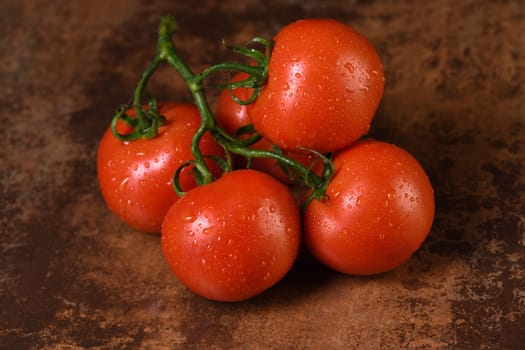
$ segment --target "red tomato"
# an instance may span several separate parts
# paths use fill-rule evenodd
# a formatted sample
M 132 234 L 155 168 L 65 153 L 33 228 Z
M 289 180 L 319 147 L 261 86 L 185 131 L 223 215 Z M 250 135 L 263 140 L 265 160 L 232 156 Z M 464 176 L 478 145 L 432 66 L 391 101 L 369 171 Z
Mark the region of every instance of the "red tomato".
M 109 208 L 125 222 L 140 231 L 159 233 L 164 216 L 171 205 L 178 197 L 172 187 L 172 178 L 177 168 L 188 160 L 193 159 L 190 147 L 193 135 L 200 124 L 200 115 L 197 108 L 192 105 L 169 103 L 159 104 L 159 111 L 167 120 L 165 124 L 159 128 L 158 135 L 152 139 L 141 139 L 133 141 L 121 141 L 114 137 L 109 127 L 105 133 L 99 145 L 97 162 L 98 178 L 103 196 Z M 223 149 L 215 143 L 209 134 L 201 140 L 201 148 L 204 154 L 223 156 Z M 196 186 L 190 167 L 183 169 L 180 179 L 183 189 L 188 190 Z M 131 131 L 129 126 L 120 120 L 117 129 L 122 135 Z M 220 174 L 220 168 L 210 161 L 209 166 L 216 175 Z M 127 115 L 135 116 L 134 110 L 127 111 Z
M 236 103 L 232 97 L 230 90 L 224 90 L 219 97 L 215 116 L 218 123 L 230 134 L 235 135 L 238 129 L 251 124 L 250 118 L 247 112 L 247 106 Z M 253 158 L 251 168 L 259 170 L 269 174 L 281 181 L 287 183 L 291 183 L 289 176 L 282 170 L 277 161 L 271 158 Z M 284 150 L 284 154 L 307 167 L 311 166 L 316 173 L 321 174 L 323 163 L 321 160 L 317 160 L 317 156 L 310 152 L 292 152 Z M 247 100 L 252 95 L 252 89 L 244 88 L 239 88 L 234 90 L 235 96 L 242 100 Z M 267 140 L 263 138 L 253 145 L 251 149 L 268 150 L 272 150 L 272 144 Z M 241 81 L 249 76 L 244 73 L 238 73 L 233 77 L 232 81 Z M 244 164 L 244 162 L 237 160 L 237 163 Z
M 376 141 L 360 142 L 336 155 L 334 161 L 336 172 L 327 189 L 328 201 L 313 200 L 306 209 L 304 220 L 305 242 L 315 257 L 328 266 L 343 273 L 362 275 L 381 273 L 395 268 L 408 259 L 420 246 L 430 231 L 434 215 L 434 195 L 429 179 L 420 165 L 410 154 L 394 145 Z
M 194 188 L 183 197 L 173 204 L 166 216 L 162 228 L 162 251 L 171 269 L 179 280 L 191 290 L 200 295 L 213 300 L 224 301 L 241 301 L 257 295 L 275 284 L 289 271 L 297 256 L 300 243 L 300 214 L 291 192 L 286 186 L 270 176 L 261 172 L 247 169 L 226 173 L 219 179 L 212 183 Z
M 272 52 L 268 68 L 268 80 L 255 102 L 247 108 L 254 126 L 262 135 L 273 143 L 284 149 L 295 150 L 299 147 L 315 150 L 322 153 L 327 153 L 346 147 L 368 132 L 371 121 L 377 109 L 382 96 L 384 85 L 384 74 L 382 64 L 374 47 L 362 36 L 350 27 L 337 21 L 328 19 L 308 19 L 291 23 L 282 29 L 274 38 L 275 45 Z

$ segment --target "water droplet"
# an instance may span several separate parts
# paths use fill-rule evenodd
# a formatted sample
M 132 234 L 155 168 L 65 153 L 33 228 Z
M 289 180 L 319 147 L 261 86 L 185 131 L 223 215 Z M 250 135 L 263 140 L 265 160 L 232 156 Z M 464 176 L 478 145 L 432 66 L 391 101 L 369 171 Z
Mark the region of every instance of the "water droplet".
M 379 237 L 381 240 L 385 239 L 385 236 L 382 232 L 379 236 Z
M 126 177 L 126 178 L 121 181 L 119 188 L 120 190 L 124 190 L 127 185 L 127 184 L 129 180 L 130 179 Z
M 183 219 L 185 220 L 183 221 L 190 222 L 194 221 L 194 217 L 192 216 L 187 216 Z
M 139 183 L 141 186 L 145 185 L 145 180 L 140 180 Z
M 144 165 L 145 168 L 149 168 L 150 167 L 150 163 L 149 162 L 145 162 Z
M 414 197 L 410 197 L 410 202 L 414 202 L 415 200 L 415 198 Z
M 203 257 L 203 259 L 201 259 L 201 263 L 204 267 L 206 265 L 206 261 Z
M 202 230 L 202 234 L 207 235 L 211 233 L 212 231 L 212 229 L 208 227 L 207 227 Z
M 349 62 L 348 62 L 344 64 L 344 66 L 350 73 L 354 73 L 355 71 L 355 67 Z
M 282 88 L 284 89 L 282 90 L 286 90 L 285 91 L 290 89 L 290 87 L 288 83 L 284 83 Z
M 298 80 L 299 79 L 302 77 L 300 73 L 298 71 L 296 74 L 295 72 L 295 76 Z
M 269 272 L 267 272 L 263 278 L 266 282 L 267 281 L 269 280 L 271 276 Z
M 363 199 L 362 196 L 358 196 L 356 200 L 356 205 L 357 207 L 361 207 L 363 203 L 362 204 Z
M 421 198 L 420 197 L 416 197 L 416 201 L 417 203 L 421 203 Z
M 276 209 L 275 205 L 271 204 L 268 209 L 269 209 L 270 213 L 275 213 L 277 209 Z
M 154 158 L 154 162 L 157 163 L 159 162 L 159 159 L 158 158 Z

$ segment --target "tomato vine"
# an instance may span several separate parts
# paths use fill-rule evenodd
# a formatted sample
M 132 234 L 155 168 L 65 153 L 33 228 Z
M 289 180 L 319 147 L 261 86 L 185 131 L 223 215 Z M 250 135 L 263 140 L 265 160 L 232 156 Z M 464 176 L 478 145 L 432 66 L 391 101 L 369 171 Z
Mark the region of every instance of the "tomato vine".
M 153 138 L 165 120 L 158 112 L 156 99 L 149 97 L 148 108 L 144 108 L 144 91 L 149 80 L 161 63 L 167 63 L 178 72 L 187 86 L 201 115 L 201 124 L 193 136 L 192 151 L 194 158 L 181 166 L 174 174 L 173 188 L 180 197 L 185 194 L 180 185 L 179 176 L 183 168 L 193 165 L 193 171 L 197 184 L 201 185 L 213 182 L 215 178 L 206 163 L 205 158 L 199 147 L 199 142 L 206 133 L 210 132 L 217 143 L 226 150 L 226 159 L 212 158 L 225 170 L 232 170 L 231 153 L 243 156 L 248 159 L 263 157 L 272 158 L 296 178 L 300 180 L 300 184 L 311 190 L 305 201 L 304 207 L 314 198 L 324 198 L 326 188 L 334 172 L 334 167 L 329 157 L 312 150 L 324 164 L 322 174 L 318 176 L 309 168 L 286 156 L 276 147 L 272 150 L 259 150 L 248 147 L 262 138 L 257 132 L 251 132 L 250 137 L 241 139 L 228 133 L 218 125 L 210 108 L 204 90 L 204 81 L 213 74 L 220 72 L 245 72 L 249 77 L 239 82 L 229 82 L 219 87 L 232 91 L 237 88 L 252 88 L 254 93 L 246 100 L 240 100 L 231 93 L 237 103 L 248 104 L 255 100 L 266 81 L 268 73 L 268 64 L 272 50 L 272 42 L 259 36 L 240 47 L 229 47 L 233 52 L 249 58 L 254 64 L 248 65 L 235 62 L 223 62 L 210 66 L 198 74 L 194 73 L 178 54 L 172 37 L 178 25 L 174 17 L 165 16 L 160 21 L 156 54 L 144 71 L 134 91 L 132 105 L 136 113 L 137 118 L 130 118 L 124 113 L 129 106 L 120 106 L 111 123 L 113 134 L 121 140 L 131 141 L 142 138 Z M 119 134 L 115 128 L 119 119 L 131 126 L 132 132 L 128 134 Z

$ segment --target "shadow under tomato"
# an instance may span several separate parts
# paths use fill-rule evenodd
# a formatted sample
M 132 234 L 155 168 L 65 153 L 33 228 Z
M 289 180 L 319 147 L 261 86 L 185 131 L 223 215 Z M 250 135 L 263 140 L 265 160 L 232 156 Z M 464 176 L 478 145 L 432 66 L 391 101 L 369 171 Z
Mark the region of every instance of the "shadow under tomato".
M 326 287 L 332 283 L 341 274 L 325 266 L 315 259 L 303 245 L 300 250 L 296 261 L 288 273 L 276 284 L 266 291 L 247 302 L 258 304 L 277 304 L 284 303 L 288 304 L 292 301 L 297 302 L 321 289 Z

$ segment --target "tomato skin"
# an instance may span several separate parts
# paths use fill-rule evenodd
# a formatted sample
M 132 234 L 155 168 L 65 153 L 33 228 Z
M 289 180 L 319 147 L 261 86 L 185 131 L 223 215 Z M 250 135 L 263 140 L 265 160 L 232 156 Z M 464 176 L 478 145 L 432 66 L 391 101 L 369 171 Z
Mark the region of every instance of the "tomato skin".
M 227 172 L 219 179 L 212 183 L 194 188 L 183 197 L 173 204 L 166 216 L 162 228 L 161 243 L 164 256 L 175 275 L 184 285 L 197 294 L 212 300 L 233 302 L 247 299 L 260 293 L 272 286 L 288 272 L 297 257 L 301 234 L 299 210 L 289 190 L 286 186 L 270 176 L 261 172 L 249 169 Z
M 223 90 L 218 99 L 215 116 L 218 123 L 229 133 L 234 135 L 239 128 L 249 125 L 252 123 L 248 114 L 247 105 L 242 105 L 235 102 L 231 95 L 231 91 Z M 282 169 L 279 165 L 276 160 L 269 158 L 253 158 L 251 168 L 267 173 L 271 175 L 280 181 L 289 184 L 293 182 L 287 174 Z M 316 155 L 310 152 L 302 151 L 298 151 L 292 152 L 284 150 L 284 155 L 293 159 L 306 167 L 311 167 L 314 172 L 318 174 L 322 173 L 322 168 L 323 162 L 317 159 Z M 248 88 L 239 88 L 234 90 L 236 97 L 242 100 L 246 100 L 250 98 L 253 90 Z M 272 145 L 267 139 L 263 138 L 250 147 L 253 149 L 264 150 L 272 150 Z M 232 82 L 241 81 L 249 76 L 245 73 L 238 73 L 232 78 Z M 244 159 L 236 159 L 236 164 L 240 167 L 244 167 L 245 163 Z
M 328 153 L 348 146 L 368 132 L 372 120 L 383 94 L 384 84 L 384 73 L 381 61 L 375 49 L 368 40 L 347 25 L 331 19 L 307 19 L 294 22 L 284 27 L 274 38 L 275 43 L 268 67 L 268 80 L 256 101 L 248 107 L 248 112 L 256 130 L 273 143 L 284 149 L 295 150 L 299 147 L 315 150 L 322 153 Z
M 162 221 L 169 208 L 178 198 L 172 186 L 172 178 L 177 168 L 186 161 L 193 158 L 191 151 L 191 143 L 193 135 L 200 124 L 200 114 L 195 106 L 187 104 L 169 103 L 159 103 L 159 111 L 168 121 L 159 128 L 158 135 L 152 139 L 140 139 L 132 141 L 119 141 L 112 133 L 109 127 L 100 141 L 97 157 L 97 169 L 100 188 L 107 205 L 120 219 L 139 231 L 155 233 L 160 233 Z M 201 141 L 202 153 L 220 156 L 224 154 L 222 148 L 215 143 L 210 135 L 206 135 Z M 190 167 L 183 169 L 180 178 L 182 189 L 188 190 L 196 186 Z M 120 120 L 116 129 L 123 134 L 130 132 L 130 127 Z M 221 171 L 214 163 L 208 163 L 214 174 L 219 175 Z M 131 110 L 126 113 L 131 116 L 135 116 L 135 111 Z
M 316 258 L 331 268 L 344 273 L 358 275 L 367 275 L 381 273 L 395 268 L 404 262 L 418 249 L 429 233 L 434 217 L 434 196 L 431 184 L 426 174 L 419 164 L 410 154 L 398 147 L 384 142 L 370 140 L 360 142 L 336 155 L 334 161 L 336 172 L 327 189 L 330 203 L 313 200 L 306 209 L 304 219 L 305 243 Z

